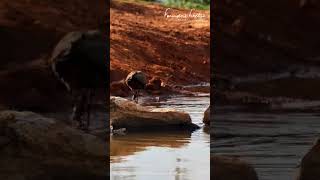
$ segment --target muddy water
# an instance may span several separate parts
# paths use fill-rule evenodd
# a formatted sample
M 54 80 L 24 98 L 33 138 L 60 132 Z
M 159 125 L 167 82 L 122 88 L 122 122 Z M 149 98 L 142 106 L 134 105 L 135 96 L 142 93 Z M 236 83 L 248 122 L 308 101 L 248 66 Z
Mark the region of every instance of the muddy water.
M 133 133 L 122 136 L 120 135 L 114 135 L 110 137 L 111 158 L 110 169 L 112 180 L 151 180 L 192 180 L 197 179 L 206 180 L 210 179 L 209 159 L 210 149 L 210 135 L 202 128 L 192 133 L 184 132 L 166 132 L 165 129 L 161 132 L 153 133 Z M 202 119 L 204 111 L 209 105 L 209 95 L 199 97 L 177 97 L 165 99 L 160 99 L 160 102 L 154 104 L 150 99 L 145 101 L 143 105 L 162 107 L 169 107 L 179 109 L 189 113 L 193 122 L 203 127 Z
M 295 179 L 297 168 L 302 157 L 310 148 L 317 137 L 319 137 L 320 127 L 319 114 L 309 113 L 285 113 L 277 114 L 240 112 L 237 107 L 217 107 L 214 117 L 214 123 L 211 148 L 211 153 L 236 156 L 246 160 L 254 166 L 258 173 L 259 180 L 290 180 Z

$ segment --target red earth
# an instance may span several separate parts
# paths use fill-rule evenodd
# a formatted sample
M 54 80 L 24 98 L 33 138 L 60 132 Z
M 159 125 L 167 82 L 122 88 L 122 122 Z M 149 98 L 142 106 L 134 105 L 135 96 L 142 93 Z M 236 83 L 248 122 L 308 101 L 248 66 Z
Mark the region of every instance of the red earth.
M 40 111 L 50 111 L 70 107 L 70 99 L 65 89 L 55 78 L 51 72 L 47 62 L 53 48 L 60 38 L 70 31 L 96 29 L 105 30 L 107 17 L 107 5 L 105 0 L 88 1 L 78 0 L 44 0 L 40 1 L 36 0 L 0 0 L 0 37 L 1 41 L 0 46 L 1 51 L 0 56 L 0 109 L 14 109 Z
M 139 70 L 144 71 L 150 80 L 153 77 L 159 77 L 164 84 L 177 85 L 196 84 L 210 81 L 210 15 L 209 11 L 196 11 L 193 13 L 202 13 L 205 17 L 201 19 L 191 19 L 178 20 L 174 18 L 169 18 L 163 17 L 167 7 L 162 6 L 159 4 L 135 2 L 112 1 L 111 5 L 110 38 L 110 57 L 111 81 L 117 81 L 123 79 L 130 71 Z M 174 9 L 170 9 L 170 14 L 183 14 L 190 13 L 190 10 Z

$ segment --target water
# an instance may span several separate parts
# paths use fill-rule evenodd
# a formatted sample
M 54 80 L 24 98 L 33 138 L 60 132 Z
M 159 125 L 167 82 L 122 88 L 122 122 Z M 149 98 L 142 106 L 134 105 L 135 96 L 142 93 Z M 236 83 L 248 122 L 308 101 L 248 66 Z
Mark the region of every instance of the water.
M 248 162 L 253 165 L 257 172 L 260 180 L 290 180 L 295 179 L 298 166 L 302 158 L 308 151 L 317 137 L 319 137 L 320 127 L 319 114 L 311 113 L 282 113 L 280 114 L 243 112 L 239 111 L 237 107 L 220 107 L 215 111 L 214 120 L 213 133 L 211 147 L 211 153 L 215 154 L 235 156 Z
M 297 78 L 313 79 L 320 78 L 320 68 L 318 67 L 303 65 L 292 65 L 285 70 L 281 72 L 275 73 L 276 72 L 270 73 L 264 73 L 252 75 L 251 73 L 249 76 L 243 77 L 234 77 L 233 82 L 237 84 L 242 83 L 250 83 L 266 81 L 274 80 L 279 79 L 296 77 Z
M 190 180 L 198 179 L 205 180 L 210 180 L 210 162 L 209 158 L 210 152 L 210 135 L 202 128 L 192 133 L 184 132 L 168 132 L 146 133 L 132 133 L 122 136 L 112 136 L 110 139 L 110 146 L 111 150 L 110 154 L 111 164 L 110 162 L 111 179 L 114 180 Z M 185 111 L 189 113 L 193 122 L 203 127 L 202 119 L 204 111 L 209 105 L 210 100 L 208 95 L 200 97 L 177 97 L 169 98 L 159 103 L 144 103 L 145 105 L 161 107 L 170 107 Z

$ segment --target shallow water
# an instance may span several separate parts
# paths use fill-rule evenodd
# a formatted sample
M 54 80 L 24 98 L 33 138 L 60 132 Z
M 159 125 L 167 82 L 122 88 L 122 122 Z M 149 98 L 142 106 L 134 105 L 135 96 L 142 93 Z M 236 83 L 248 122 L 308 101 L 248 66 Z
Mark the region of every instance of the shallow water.
M 132 133 L 122 136 L 112 136 L 110 139 L 110 157 L 111 161 L 110 163 L 111 179 L 116 180 L 124 179 L 129 180 L 172 180 L 192 180 L 197 179 L 206 180 L 210 180 L 210 162 L 209 158 L 210 152 L 210 135 L 202 128 L 192 133 L 182 132 L 168 132 L 146 133 Z M 150 103 L 150 100 L 145 100 L 144 105 L 163 107 L 169 107 L 179 109 L 189 113 L 193 122 L 203 127 L 202 119 L 205 109 L 209 106 L 210 100 L 208 95 L 200 97 L 175 97 L 160 100 L 158 103 Z
M 312 113 L 285 113 L 277 114 L 241 112 L 237 107 L 217 107 L 214 116 L 214 122 L 211 146 L 211 153 L 235 156 L 245 160 L 252 164 L 257 171 L 260 180 L 290 180 L 295 179 L 297 168 L 302 158 L 311 147 L 316 138 L 319 137 L 320 127 L 319 115 Z
M 304 65 L 294 65 L 289 67 L 285 70 L 281 72 L 275 73 L 277 72 L 270 73 L 266 73 L 251 75 L 244 77 L 237 77 L 233 79 L 234 83 L 245 83 L 267 81 L 285 78 L 295 77 L 298 78 L 304 78 L 309 79 L 320 78 L 320 68 L 318 67 Z

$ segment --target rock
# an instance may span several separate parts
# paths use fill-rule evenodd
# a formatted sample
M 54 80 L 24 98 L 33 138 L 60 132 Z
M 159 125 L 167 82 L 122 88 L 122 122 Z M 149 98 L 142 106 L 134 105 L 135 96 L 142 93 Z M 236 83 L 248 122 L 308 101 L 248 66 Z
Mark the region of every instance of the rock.
M 206 125 L 210 125 L 210 106 L 209 106 L 204 113 L 203 123 Z
M 217 74 L 217 75 L 211 77 L 213 81 L 214 82 L 213 87 L 217 90 L 225 91 L 233 89 L 234 83 L 232 82 L 232 78 L 230 77 Z
M 47 66 L 43 63 L 44 59 L 40 59 L 33 62 L 29 64 L 21 66 L 20 65 L 5 72 L 0 72 L 0 85 L 1 89 L 0 98 L 0 106 L 8 107 L 6 109 L 15 109 L 31 111 L 36 112 L 50 112 L 65 111 L 72 103 L 72 98 L 67 92 L 65 88 L 54 76 Z M 4 109 L 0 107 L 0 109 Z
M 126 97 L 130 95 L 131 90 L 129 88 L 125 83 L 124 80 L 119 80 L 121 81 L 115 81 L 110 84 L 110 94 L 116 96 Z
M 309 151 L 303 158 L 301 162 L 298 174 L 297 180 L 318 180 L 320 176 L 320 139 L 318 139 L 314 145 Z
M 210 92 L 210 86 L 202 85 L 197 86 L 193 85 L 191 86 L 184 86 L 183 89 L 184 90 L 196 93 L 205 93 L 209 94 Z
M 106 164 L 107 152 L 108 147 L 105 140 L 84 132 L 70 127 L 53 119 L 44 117 L 38 114 L 32 112 L 0 111 L 0 148 L 2 153 L 0 155 L 0 162 L 1 170 L 0 179 L 26 179 L 38 180 L 69 179 L 104 179 L 108 177 L 108 168 Z
M 235 158 L 224 157 L 220 156 L 211 156 L 211 168 L 210 166 L 211 172 L 211 179 L 218 180 L 258 180 L 257 174 L 256 174 L 255 170 L 251 166 L 244 162 Z
M 191 119 L 189 114 L 185 112 L 178 111 L 174 109 L 166 108 L 155 108 L 145 107 L 123 98 L 112 96 L 110 99 L 110 122 L 114 129 L 126 128 L 128 132 L 129 131 L 141 130 L 145 131 L 158 130 L 193 130 L 200 128 L 191 122 Z
M 156 91 L 161 89 L 162 80 L 161 79 L 157 77 L 154 77 L 150 80 L 149 81 L 146 86 L 146 89 L 152 91 Z

